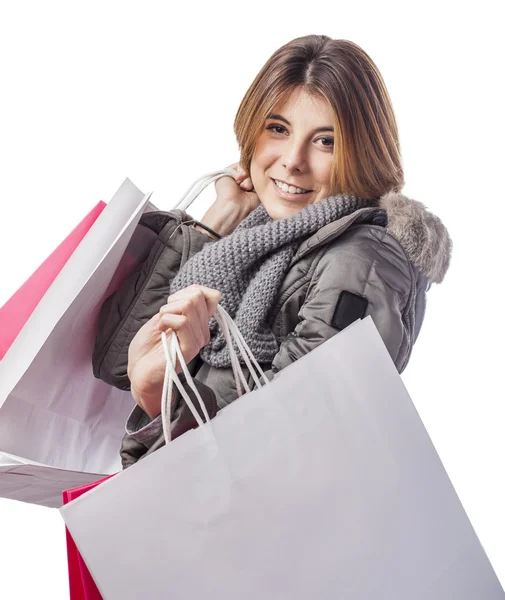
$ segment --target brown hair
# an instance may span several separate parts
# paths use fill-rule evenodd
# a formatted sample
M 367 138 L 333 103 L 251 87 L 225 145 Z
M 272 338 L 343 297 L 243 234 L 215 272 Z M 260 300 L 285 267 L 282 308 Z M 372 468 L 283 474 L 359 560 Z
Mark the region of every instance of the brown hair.
M 335 141 L 334 152 L 334 163 L 330 183 L 331 195 L 346 193 L 365 198 L 377 199 L 388 191 L 400 192 L 404 184 L 403 171 L 397 125 L 390 97 L 378 68 L 368 55 L 356 44 L 347 40 L 334 40 L 324 35 L 308 35 L 292 40 L 274 52 L 260 71 L 247 91 L 239 107 L 235 118 L 234 129 L 241 153 L 240 165 L 249 171 L 257 140 L 262 131 L 268 115 L 279 101 L 283 103 L 295 88 L 303 87 L 307 93 L 324 98 L 330 105 L 334 114 Z

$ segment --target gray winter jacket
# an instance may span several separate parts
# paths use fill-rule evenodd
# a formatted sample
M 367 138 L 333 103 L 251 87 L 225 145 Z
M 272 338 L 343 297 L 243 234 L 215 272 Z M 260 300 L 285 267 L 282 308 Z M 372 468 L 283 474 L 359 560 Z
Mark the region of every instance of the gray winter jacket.
M 280 349 L 270 365 L 261 365 L 268 378 L 333 336 L 357 319 L 371 316 L 399 373 L 405 369 L 424 319 L 427 292 L 432 282 L 441 283 L 449 267 L 452 243 L 444 224 L 420 203 L 399 193 L 390 192 L 382 197 L 378 207 L 361 209 L 322 228 L 301 243 L 289 267 L 270 316 L 270 321 Z M 131 389 L 126 372 L 128 346 L 138 330 L 166 301 L 170 282 L 180 267 L 206 244 L 215 242 L 208 236 L 190 226 L 195 222 L 185 211 L 147 213 L 140 224 L 150 228 L 159 235 L 146 261 L 102 307 L 93 360 L 94 375 L 122 389 Z M 219 369 L 208 366 L 197 356 L 187 365 L 211 417 L 238 397 L 232 368 Z M 149 450 L 162 434 L 161 415 L 152 420 L 136 405 L 128 419 L 121 449 L 123 469 L 149 454 Z M 172 440 L 195 426 L 196 422 L 176 387 L 171 426 Z M 199 409 L 195 396 L 182 377 L 185 390 Z M 244 373 L 252 390 L 255 386 L 245 366 Z

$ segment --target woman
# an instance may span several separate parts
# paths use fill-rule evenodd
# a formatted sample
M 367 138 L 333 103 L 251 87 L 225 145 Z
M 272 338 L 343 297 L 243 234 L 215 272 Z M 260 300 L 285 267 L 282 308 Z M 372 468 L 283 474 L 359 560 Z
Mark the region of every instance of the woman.
M 161 396 L 165 367 L 161 331 L 175 331 L 186 362 L 211 417 L 238 397 L 228 350 L 213 315 L 219 302 L 232 317 L 269 378 L 358 319 L 370 314 L 399 372 L 405 369 L 424 317 L 425 295 L 432 282 L 441 283 L 449 265 L 452 244 L 444 225 L 421 204 L 400 194 L 404 183 L 396 122 L 387 89 L 375 64 L 361 48 L 351 42 L 320 35 L 310 35 L 293 40 L 274 53 L 256 77 L 239 107 L 234 127 L 241 154 L 235 177 L 223 177 L 216 182 L 217 199 L 199 224 L 189 232 L 191 217 L 182 211 L 171 211 L 172 233 L 164 239 L 168 262 L 153 275 L 145 275 L 141 288 L 157 292 L 137 299 L 153 318 L 134 318 L 138 326 L 128 348 L 127 376 L 137 405 L 129 417 L 121 451 L 124 469 L 162 444 Z M 172 395 L 172 439 L 196 425 L 178 390 Z M 110 314 L 123 314 L 131 305 L 131 298 L 120 297 Z M 185 384 L 186 392 L 195 400 L 192 390 Z M 254 384 L 244 367 L 251 389 Z

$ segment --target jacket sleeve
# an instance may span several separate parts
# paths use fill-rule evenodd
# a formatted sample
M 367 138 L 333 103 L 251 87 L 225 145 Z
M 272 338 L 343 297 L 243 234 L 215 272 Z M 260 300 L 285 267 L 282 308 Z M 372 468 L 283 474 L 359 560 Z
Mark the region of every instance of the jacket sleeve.
M 264 373 L 271 380 L 277 373 L 333 336 L 359 318 L 371 315 L 390 355 L 399 371 L 403 370 L 410 354 L 411 340 L 408 321 L 405 317 L 412 299 L 412 270 L 403 250 L 397 241 L 383 228 L 360 226 L 326 247 L 312 272 L 305 299 L 298 313 L 298 323 L 282 342 L 269 370 Z M 148 447 L 152 446 L 161 433 L 161 417 L 151 420 L 136 406 L 127 424 L 128 435 Z M 187 429 L 197 426 L 179 393 L 174 416 L 183 415 Z M 194 380 L 207 406 L 217 406 L 214 390 L 204 384 Z M 188 390 L 193 401 L 193 393 Z
M 400 373 L 404 370 L 410 355 L 412 338 L 410 316 L 413 311 L 412 305 L 415 300 L 415 284 L 412 267 L 399 243 L 384 228 L 362 225 L 351 230 L 328 247 L 319 260 L 312 275 L 305 300 L 298 313 L 298 323 L 293 331 L 287 335 L 273 361 L 272 368 L 276 373 L 339 332 L 359 318 L 371 316 L 392 359 Z
M 126 433 L 123 438 L 120 452 L 123 470 L 143 458 L 164 444 L 161 415 L 152 420 L 137 404 L 128 417 L 125 429 Z M 193 415 L 187 406 L 178 389 L 174 387 L 174 401 L 172 406 L 171 433 L 171 438 L 175 439 L 187 431 L 196 427 L 197 423 Z M 200 394 L 210 418 L 214 418 L 218 411 L 215 394 L 210 388 L 195 378 L 194 383 Z M 205 420 L 201 407 L 194 393 L 185 380 L 185 376 L 181 373 L 180 378 L 184 388 L 191 399 L 201 418 Z

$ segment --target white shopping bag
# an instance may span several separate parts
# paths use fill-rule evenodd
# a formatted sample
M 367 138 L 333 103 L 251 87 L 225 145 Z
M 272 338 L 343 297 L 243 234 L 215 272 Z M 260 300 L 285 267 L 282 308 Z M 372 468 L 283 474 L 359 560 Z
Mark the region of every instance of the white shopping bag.
M 103 302 L 118 279 L 125 278 L 142 257 L 142 244 L 131 242 L 138 222 L 144 210 L 153 210 L 153 206 L 148 204 L 149 196 L 142 192 L 127 178 L 64 266 L 37 306 L 0 363 L 0 496 L 55 507 L 62 505 L 61 490 L 98 479 L 104 474 L 114 473 L 121 469 L 118 447 L 124 434 L 124 422 L 133 405 L 131 394 L 111 387 L 93 377 L 91 362 L 97 316 Z M 146 228 L 138 228 L 137 235 L 147 235 Z M 127 247 L 135 249 L 135 255 L 125 251 Z
M 59 510 L 104 599 L 109 600 L 218 598 L 222 600 L 274 599 L 411 600 L 497 600 L 505 595 L 394 365 L 371 318 L 356 322 L 277 374 L 270 383 L 236 400 L 209 422 L 193 429 Z
M 99 312 L 104 301 L 148 254 L 156 235 L 146 227 L 136 227 L 143 213 L 157 208 L 148 201 L 151 195 L 143 193 L 127 178 L 99 216 L 38 304 L 0 363 L 0 496 L 51 507 L 61 507 L 63 490 L 94 481 L 121 470 L 120 448 L 127 417 L 134 405 L 132 394 L 112 387 L 94 377 L 91 362 Z M 196 180 L 174 208 L 186 209 L 208 184 L 223 176 L 233 175 L 232 169 L 224 168 L 207 174 Z

